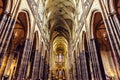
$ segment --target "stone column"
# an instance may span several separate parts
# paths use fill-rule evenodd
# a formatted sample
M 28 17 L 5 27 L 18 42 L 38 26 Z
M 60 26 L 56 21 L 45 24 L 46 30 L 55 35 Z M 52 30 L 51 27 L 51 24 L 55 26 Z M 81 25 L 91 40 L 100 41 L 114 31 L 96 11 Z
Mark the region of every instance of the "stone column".
M 8 16 L 8 18 L 5 24 L 6 25 L 2 25 L 4 26 L 4 30 L 2 31 L 0 35 L 1 35 L 0 38 L 0 44 L 1 42 L 0 51 L 0 55 L 3 55 L 6 51 L 10 41 L 10 39 L 12 35 L 12 33 L 14 29 L 15 20 L 12 18 L 10 17 L 12 16 Z
M 110 15 L 108 20 L 106 20 L 106 23 L 108 22 L 108 25 L 106 24 L 107 28 L 106 26 L 108 33 L 108 35 L 110 43 L 112 50 L 113 54 L 115 57 L 115 63 L 117 71 L 118 76 L 120 77 L 120 69 L 119 68 L 120 64 L 120 60 L 119 62 L 120 58 L 120 32 L 118 31 L 120 31 L 118 27 L 118 25 L 119 25 L 116 17 L 115 14 L 113 18 L 113 16 L 111 17 Z M 110 25 L 111 22 L 112 25 Z M 115 24 L 115 25 L 114 26 L 114 24 Z
M 26 63 L 24 73 L 27 79 L 29 77 L 28 73 L 28 69 L 29 63 L 31 57 L 33 45 L 33 42 L 31 40 L 28 46 L 28 53 L 26 59 Z M 27 74 L 26 75 L 26 73 L 27 73 Z
M 14 47 L 15 47 L 13 43 L 12 46 L 12 47 L 10 51 L 8 60 L 6 64 L 7 64 L 4 72 L 4 76 L 7 76 L 5 75 L 10 76 L 8 75 L 7 74 L 7 73 L 10 68 L 11 64 L 13 60 L 14 54 Z
M 76 75 L 77 79 L 78 80 L 82 80 L 81 73 L 80 64 L 80 60 L 79 56 L 75 55 L 75 59 L 76 69 L 77 77 Z
M 44 59 L 42 55 L 41 57 L 40 66 L 39 75 L 39 79 L 43 79 L 43 71 L 44 63 Z
M 76 79 L 78 79 L 78 77 L 77 66 L 76 55 L 75 56 L 76 52 L 74 55 L 75 61 L 75 67 L 76 75 Z
M 7 49 L 10 41 L 10 37 L 11 38 L 14 26 L 13 26 L 15 22 L 10 16 L 11 15 L 5 15 L 3 19 L 7 22 L 5 23 L 6 22 L 1 23 L 0 30 L 1 28 L 0 36 L 0 68 L 1 66 L 0 77 L 2 75 L 6 66 L 8 54 L 7 53 Z M 7 30 L 4 29 L 7 28 Z M 2 29 L 3 26 L 4 28 Z M 7 21 L 6 19 L 7 17 Z M 3 25 L 3 24 L 4 24 L 5 25 Z M 2 30 L 3 30 L 3 31 L 2 32 Z
M 109 15 L 109 18 L 105 20 L 106 29 L 108 34 L 108 36 L 112 50 L 114 56 L 115 56 L 114 60 L 115 58 L 115 63 L 117 71 L 118 76 L 120 77 L 120 70 L 119 68 L 120 64 L 120 60 L 119 62 L 120 58 L 120 37 L 118 33 L 120 32 L 116 33 L 118 32 L 114 30 L 117 29 L 118 30 L 116 26 L 114 25 L 112 24 L 114 24 L 112 19 Z
M 82 76 L 81 69 L 80 56 L 80 54 L 77 58 L 78 71 L 78 79 L 81 80 L 82 80 Z M 78 53 L 79 55 L 79 52 Z
M 75 76 L 76 80 L 78 80 L 78 76 L 77 65 L 76 58 L 75 61 L 75 69 L 76 75 Z
M 83 50 L 80 54 L 80 64 L 81 62 L 80 66 L 81 64 L 81 69 L 82 79 L 87 80 L 89 80 L 88 71 L 86 58 L 86 52 L 84 51 Z
M 8 13 L 6 12 L 5 11 L 2 19 L 0 23 L 0 37 L 2 32 L 3 32 L 4 26 L 8 18 Z
M 73 54 L 73 65 L 72 63 L 73 67 L 73 77 L 74 79 L 72 80 L 77 80 L 77 73 L 76 69 L 77 71 L 76 66 L 76 62 L 75 55 L 75 51 Z
M 119 25 L 120 27 L 119 18 L 117 16 L 117 12 L 115 8 L 117 5 L 116 6 L 114 0 L 105 0 L 104 5 L 106 9 L 107 14 L 106 17 L 107 15 L 107 20 L 112 24 L 109 24 L 113 26 L 110 28 L 112 28 L 115 35 L 116 35 L 116 39 L 119 41 L 120 41 L 120 33 L 119 34 L 120 30 L 120 29 Z M 119 43 L 118 41 L 119 45 L 120 45 L 120 42 Z
M 98 58 L 98 55 L 95 43 L 95 40 L 93 39 L 91 39 L 90 42 L 88 42 L 89 55 L 91 62 L 93 73 L 94 80 L 106 80 L 105 74 L 104 71 L 101 70 L 100 65 Z M 101 73 L 101 71 L 102 71 L 102 72 Z
M 24 78 L 25 80 L 26 76 L 26 68 L 28 61 L 28 56 L 29 58 L 28 54 L 29 56 L 30 46 L 29 47 L 30 43 L 29 39 L 26 39 L 24 49 L 22 56 L 20 67 L 18 75 L 17 80 L 22 80 Z
M 72 63 L 71 58 L 72 60 L 72 54 L 71 56 L 72 52 L 72 45 L 71 41 L 72 39 L 70 37 L 70 41 L 68 43 L 68 59 L 69 63 L 68 70 L 69 71 L 68 75 L 69 73 L 68 78 L 69 80 L 73 80 L 72 67 Z
M 74 65 L 75 63 L 74 67 L 75 66 L 74 70 L 75 68 L 75 73 L 76 73 L 74 77 L 75 77 L 76 80 L 78 80 L 78 76 L 77 67 L 76 57 L 76 53 L 74 53 Z
M 44 67 L 45 65 L 44 70 L 44 75 L 43 76 L 44 80 L 48 80 L 49 68 L 49 57 L 50 57 L 47 49 L 46 53 Z
M 44 80 L 47 80 L 48 78 L 49 69 L 49 65 L 45 62 L 45 63 L 44 67 L 45 65 L 44 73 Z
M 35 56 L 33 68 L 32 75 L 32 80 L 36 80 L 38 78 L 39 68 L 40 55 L 40 52 L 39 54 L 38 50 L 35 51 Z
M 0 42 L 1 44 L 0 49 L 0 53 L 1 57 L 0 64 L 2 68 L 0 69 L 4 69 L 0 72 L 3 73 L 2 71 L 4 71 L 5 67 L 5 65 L 4 65 L 7 61 L 7 54 L 8 56 L 7 51 L 9 45 L 10 39 L 12 35 L 13 29 L 14 26 L 13 26 L 14 20 L 11 19 L 11 22 L 13 22 L 12 24 L 8 23 L 10 24 L 6 24 L 5 28 L 7 26 L 10 28 L 6 29 L 9 31 L 6 31 L 6 33 L 3 39 L 2 38 L 1 36 L 0 38 Z M 7 33 L 8 33 L 8 34 L 7 35 Z M 2 33 L 2 35 L 3 35 L 3 34 Z M 4 60 L 3 61 L 3 59 L 4 59 Z

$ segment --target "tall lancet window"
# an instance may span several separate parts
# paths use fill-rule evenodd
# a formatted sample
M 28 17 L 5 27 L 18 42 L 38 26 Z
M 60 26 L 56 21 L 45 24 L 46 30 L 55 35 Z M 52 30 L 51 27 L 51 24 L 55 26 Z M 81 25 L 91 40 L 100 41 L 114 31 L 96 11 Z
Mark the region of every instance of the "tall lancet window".
M 56 61 L 58 64 L 59 60 L 59 55 L 57 53 L 56 57 Z
M 58 54 L 56 56 L 56 63 L 64 63 L 64 54 L 62 53 Z
M 59 54 L 59 62 L 62 63 L 64 62 L 64 55 L 63 54 Z

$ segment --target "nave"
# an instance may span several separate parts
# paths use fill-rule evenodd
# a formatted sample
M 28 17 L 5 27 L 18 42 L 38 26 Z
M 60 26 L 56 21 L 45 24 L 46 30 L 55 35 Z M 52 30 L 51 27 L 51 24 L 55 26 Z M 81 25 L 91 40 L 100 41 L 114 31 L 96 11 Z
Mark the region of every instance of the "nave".
M 120 0 L 0 0 L 0 80 L 120 80 Z

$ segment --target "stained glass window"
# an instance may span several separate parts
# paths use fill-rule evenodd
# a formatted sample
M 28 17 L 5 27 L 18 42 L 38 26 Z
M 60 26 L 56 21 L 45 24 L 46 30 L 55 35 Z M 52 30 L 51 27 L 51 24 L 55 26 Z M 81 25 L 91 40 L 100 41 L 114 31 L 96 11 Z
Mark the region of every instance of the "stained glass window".
M 59 63 L 63 63 L 64 61 L 64 54 L 57 54 L 56 57 L 56 62 Z

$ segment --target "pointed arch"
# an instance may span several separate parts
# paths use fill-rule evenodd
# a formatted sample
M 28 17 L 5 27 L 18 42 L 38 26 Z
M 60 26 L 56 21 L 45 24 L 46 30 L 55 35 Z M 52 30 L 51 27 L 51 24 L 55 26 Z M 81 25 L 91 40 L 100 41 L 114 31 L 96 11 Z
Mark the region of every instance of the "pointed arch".
M 30 37 L 31 27 L 31 21 L 29 11 L 25 10 L 23 10 L 19 12 L 18 19 L 17 21 L 22 21 L 19 23 L 23 23 L 21 24 L 27 27 L 25 27 L 27 32 L 25 33 L 27 33 L 26 38 L 30 38 L 31 36 Z M 20 14 L 21 17 L 19 17 Z M 26 20 L 26 21 L 25 22 L 25 20 Z
M 113 52 L 111 48 L 110 41 L 108 37 L 108 31 L 106 30 L 106 26 L 103 20 L 103 17 L 101 12 L 97 11 L 96 11 L 94 12 L 93 13 L 93 17 L 91 22 L 91 26 L 90 31 L 91 29 L 90 33 L 91 31 L 91 38 L 93 39 L 93 43 L 95 44 L 94 46 L 96 50 L 96 54 L 97 54 L 101 70 L 104 78 L 109 78 L 113 75 L 112 74 L 116 75 L 113 77 L 117 79 L 119 75 L 119 71 L 117 66 L 115 66 L 117 63 L 116 59 L 115 61 L 116 58 Z M 111 71 L 111 73 L 107 72 L 110 71 Z M 104 64 L 108 64 L 107 66 Z M 109 75 L 110 77 L 107 76 Z M 114 56 L 112 56 L 113 54 Z M 110 66 L 111 65 L 113 66 Z
M 101 13 L 100 11 L 96 9 L 97 10 L 93 10 L 91 15 L 89 16 L 91 16 L 90 21 L 90 38 L 94 38 L 93 32 L 94 32 L 93 28 L 94 30 L 93 26 L 94 28 L 93 24 L 94 25 L 93 21 L 94 23 L 94 18 L 96 13 L 98 12 Z M 98 19 L 97 21 L 99 21 Z

